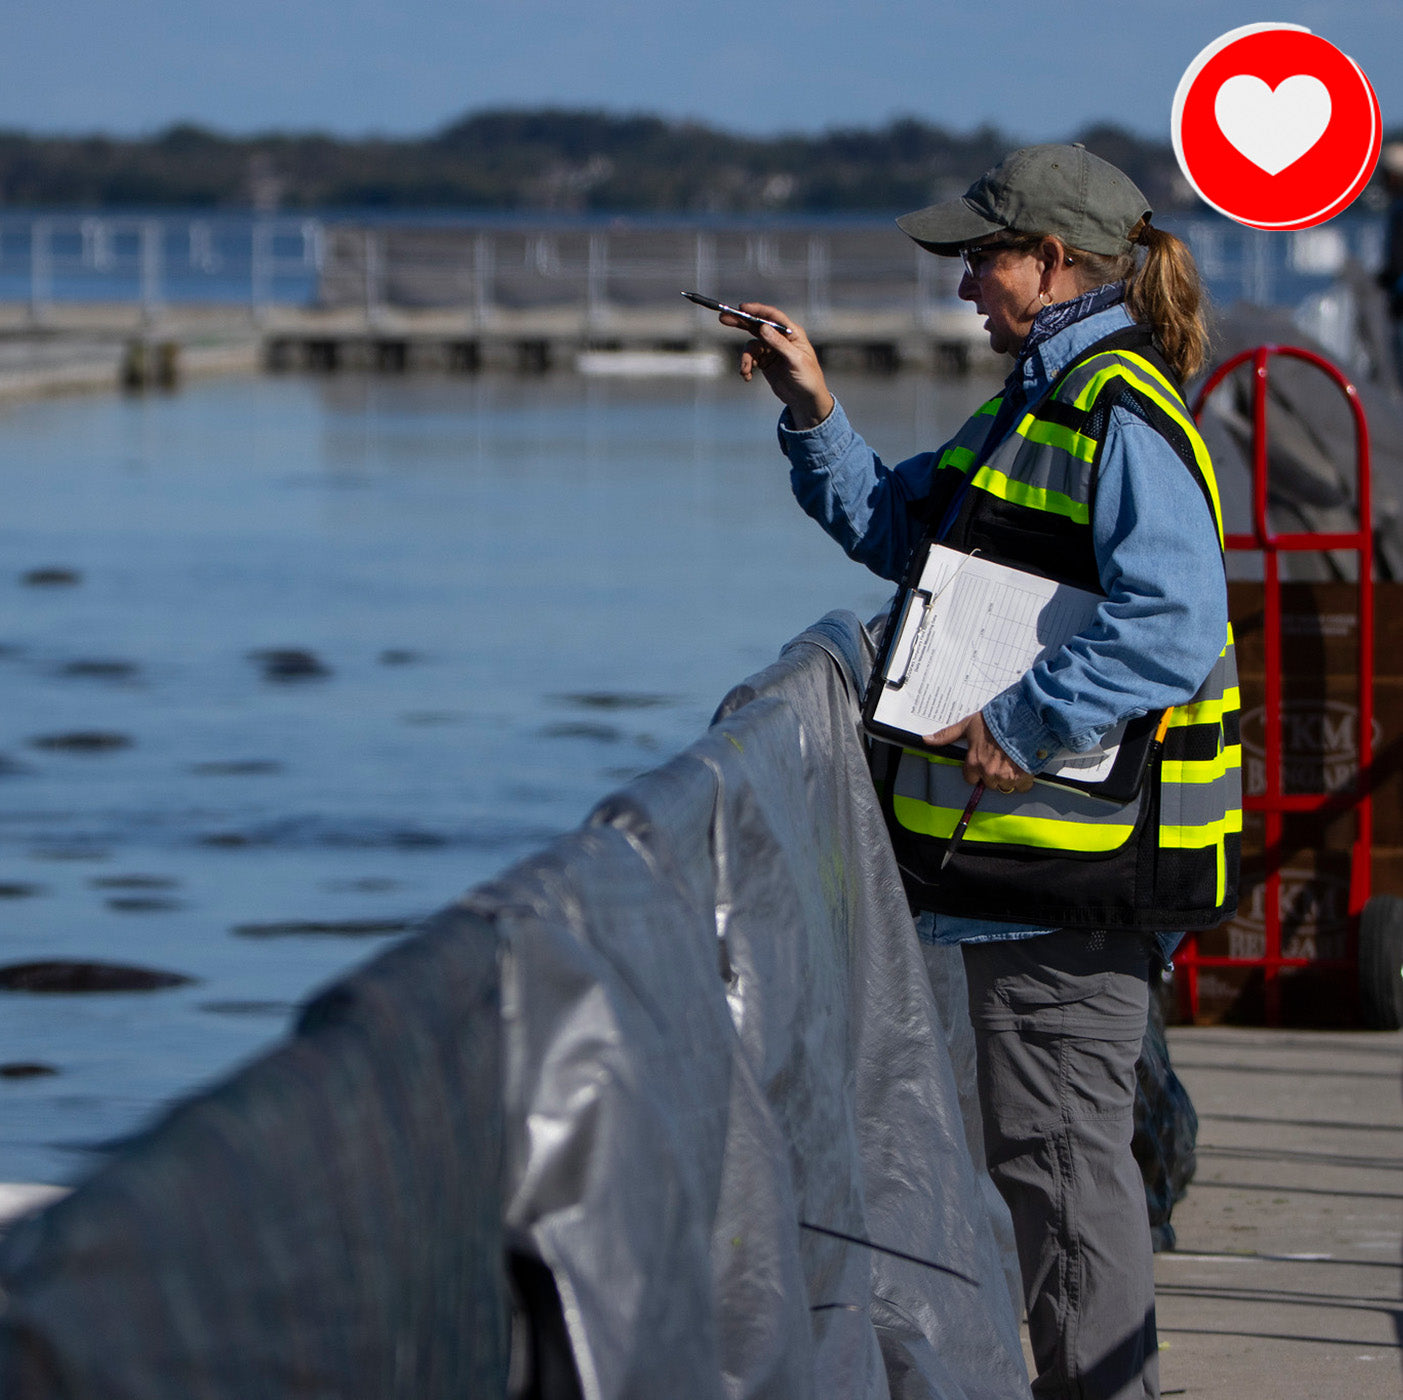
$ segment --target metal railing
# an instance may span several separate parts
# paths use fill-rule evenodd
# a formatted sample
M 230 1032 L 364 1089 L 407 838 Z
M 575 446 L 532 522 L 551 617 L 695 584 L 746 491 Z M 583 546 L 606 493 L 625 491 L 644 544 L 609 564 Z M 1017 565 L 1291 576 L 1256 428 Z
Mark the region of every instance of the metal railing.
M 57 302 L 114 302 L 139 305 L 144 321 L 153 321 L 167 304 L 193 302 L 246 303 L 257 318 L 279 301 L 307 301 L 313 295 L 322 264 L 325 228 L 320 220 L 216 215 L 198 217 L 44 214 L 31 217 L 10 216 L 0 221 L 0 299 L 27 303 L 32 323 L 44 326 Z
M 57 301 L 136 303 L 150 320 L 166 305 L 195 302 L 244 303 L 258 317 L 277 304 L 361 307 L 372 321 L 390 307 L 442 306 L 466 309 L 484 323 L 500 310 L 570 304 L 602 324 L 614 308 L 670 305 L 680 287 L 781 301 L 820 327 L 832 314 L 859 309 L 902 311 L 924 323 L 955 295 L 956 268 L 913 248 L 883 220 L 740 224 L 633 223 L 450 220 L 426 213 L 422 220 L 342 220 L 216 213 L 193 215 L 114 215 L 58 212 L 0 217 L 0 301 L 27 304 L 34 323 L 42 325 Z M 1214 300 L 1290 305 L 1325 285 L 1350 258 L 1370 268 L 1382 259 L 1383 221 L 1368 215 L 1293 234 L 1260 233 L 1212 216 L 1165 221 L 1191 245 Z

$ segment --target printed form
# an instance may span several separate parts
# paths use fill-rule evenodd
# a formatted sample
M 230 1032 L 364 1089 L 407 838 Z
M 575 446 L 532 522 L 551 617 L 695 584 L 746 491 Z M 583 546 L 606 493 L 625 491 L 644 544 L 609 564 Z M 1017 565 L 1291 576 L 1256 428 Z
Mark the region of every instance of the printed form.
M 916 736 L 932 733 L 974 712 L 1092 623 L 1100 596 L 938 545 L 932 548 L 917 587 L 909 595 L 888 661 L 885 681 L 872 720 Z M 1096 750 L 1071 756 L 1043 774 L 1097 782 L 1110 772 L 1124 725 L 1110 732 Z

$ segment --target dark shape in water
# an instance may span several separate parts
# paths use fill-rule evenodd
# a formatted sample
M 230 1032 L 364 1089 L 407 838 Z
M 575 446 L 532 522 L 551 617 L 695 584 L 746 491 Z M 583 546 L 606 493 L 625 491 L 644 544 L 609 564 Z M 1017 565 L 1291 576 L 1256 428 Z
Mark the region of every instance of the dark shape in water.
M 195 979 L 182 974 L 133 966 L 90 961 L 46 960 L 0 967 L 0 990 L 45 994 L 81 994 L 105 992 L 136 992 L 160 990 L 193 983 Z
M 399 888 L 402 882 L 388 877 L 360 877 L 350 879 L 329 881 L 324 887 L 333 892 L 347 892 L 374 893 L 386 892 Z
M 172 889 L 178 887 L 180 882 L 173 877 L 138 874 L 94 877 L 89 880 L 90 887 L 98 889 L 127 890 L 149 890 Z
M 115 912 L 134 913 L 170 912 L 184 908 L 183 902 L 175 899 L 149 896 L 120 896 L 109 898 L 106 902 L 107 907 Z
M 420 921 L 412 918 L 395 919 L 319 921 L 315 920 L 244 924 L 233 927 L 232 931 L 236 936 L 264 938 L 312 935 L 318 936 L 365 937 L 405 933 L 416 928 Z
M 45 886 L 20 882 L 0 882 L 0 899 L 17 899 L 37 896 L 45 892 Z
M 128 736 L 114 731 L 88 730 L 37 736 L 28 741 L 32 747 L 52 751 L 79 753 L 102 753 L 130 747 L 134 741 Z
M 544 727 L 539 733 L 545 738 L 578 738 L 611 743 L 620 741 L 622 734 L 616 727 L 607 724 L 580 721 L 556 724 Z
M 311 651 L 299 648 L 271 648 L 249 652 L 249 657 L 263 666 L 264 679 L 275 681 L 295 681 L 326 678 L 332 671 Z
M 44 567 L 30 570 L 22 575 L 22 582 L 28 586 L 72 586 L 81 582 L 82 576 L 78 570 L 60 567 Z
M 439 833 L 412 829 L 406 829 L 392 832 L 388 843 L 393 847 L 403 849 L 425 849 L 443 847 L 449 845 L 449 838 Z
M 116 680 L 131 678 L 139 673 L 140 667 L 135 663 L 117 659 L 79 659 L 65 664 L 61 669 L 61 674 L 68 677 Z
M 13 1062 L 0 1064 L 0 1078 L 14 1080 L 29 1079 L 56 1075 L 60 1072 L 53 1066 L 35 1062 Z
M 272 1000 L 263 1001 L 255 1000 L 230 1000 L 200 1003 L 198 1010 L 212 1014 L 244 1017 L 275 1016 L 281 1018 L 289 1016 L 296 1010 L 296 1003 Z
M 0 778 L 15 777 L 28 774 L 34 771 L 31 766 L 14 760 L 3 754 L 0 754 Z
M 444 711 L 421 711 L 407 713 L 400 717 L 404 724 L 419 726 L 449 725 L 462 723 L 466 717 L 462 712 Z
M 271 760 L 234 760 L 206 762 L 192 765 L 190 771 L 196 775 L 207 776 L 249 776 L 277 774 L 283 771 L 284 764 Z
M 673 697 L 663 695 L 642 693 L 587 692 L 561 694 L 547 697 L 555 702 L 581 708 L 597 710 L 618 710 L 652 708 L 676 703 Z
M 559 835 L 559 828 L 498 826 L 488 822 L 441 832 L 421 827 L 392 825 L 370 818 L 331 819 L 315 816 L 305 817 L 293 816 L 240 828 L 209 831 L 194 838 L 198 844 L 206 847 L 365 850 L 439 849 L 455 844 L 479 850 L 507 850 L 515 854 Z
M 389 666 L 400 666 L 414 663 L 422 659 L 420 654 L 409 649 L 391 648 L 381 652 L 379 659 L 381 664 Z

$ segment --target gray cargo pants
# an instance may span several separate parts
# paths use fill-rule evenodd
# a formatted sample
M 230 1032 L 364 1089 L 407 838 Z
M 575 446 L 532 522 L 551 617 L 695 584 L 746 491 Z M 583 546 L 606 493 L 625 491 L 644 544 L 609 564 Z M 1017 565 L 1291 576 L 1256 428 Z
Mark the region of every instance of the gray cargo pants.
M 1131 1152 L 1136 1064 L 1146 1026 L 1150 940 L 1137 934 L 1065 930 L 1024 940 L 963 945 L 989 1173 L 1012 1213 L 1037 1376 L 1031 1389 L 1038 1400 L 1142 1400 L 1159 1396 L 1152 1251 L 1142 1176 Z

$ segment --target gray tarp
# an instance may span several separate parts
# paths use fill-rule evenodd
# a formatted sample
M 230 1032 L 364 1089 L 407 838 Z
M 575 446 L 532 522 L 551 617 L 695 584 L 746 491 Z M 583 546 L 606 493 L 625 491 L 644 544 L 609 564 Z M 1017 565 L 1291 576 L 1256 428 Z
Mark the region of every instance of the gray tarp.
M 832 614 L 724 701 L 713 728 L 686 752 L 605 802 L 584 829 L 474 894 L 465 907 L 496 925 L 505 942 L 509 1226 L 528 1231 L 558 1280 L 587 1396 L 999 1396 L 1027 1394 L 1016 1321 L 986 1194 L 972 1166 L 945 1035 L 872 788 L 856 721 L 857 682 L 872 660 L 853 616 Z M 972 1282 L 810 1229 L 816 1225 L 960 1270 Z M 958 956 L 933 956 L 945 978 L 960 976 Z
M 1007 1271 L 1007 1217 L 970 1159 L 968 1047 L 936 1007 L 960 1008 L 960 959 L 918 945 L 867 772 L 855 711 L 872 650 L 856 617 L 832 613 L 725 701 L 712 728 L 687 751 L 605 801 L 586 825 L 484 887 L 315 1004 L 293 1043 L 184 1109 L 5 1245 L 0 1271 L 10 1295 L 0 1334 L 0 1380 L 39 1359 L 82 1395 L 247 1397 L 253 1395 L 479 1396 L 500 1393 L 500 1226 L 539 1251 L 556 1280 L 587 1397 L 996 1397 L 1028 1395 Z M 501 1077 L 485 952 L 501 951 Z M 963 1109 L 946 1037 L 951 1034 L 966 1077 Z
M 507 1359 L 501 1276 L 501 1058 L 497 950 L 486 930 L 443 920 L 349 977 L 308 1007 L 295 1037 L 221 1086 L 178 1109 L 62 1201 L 19 1228 L 0 1245 L 0 1394 L 8 1400 L 267 1400 L 284 1396 L 454 1400 L 503 1394 Z

